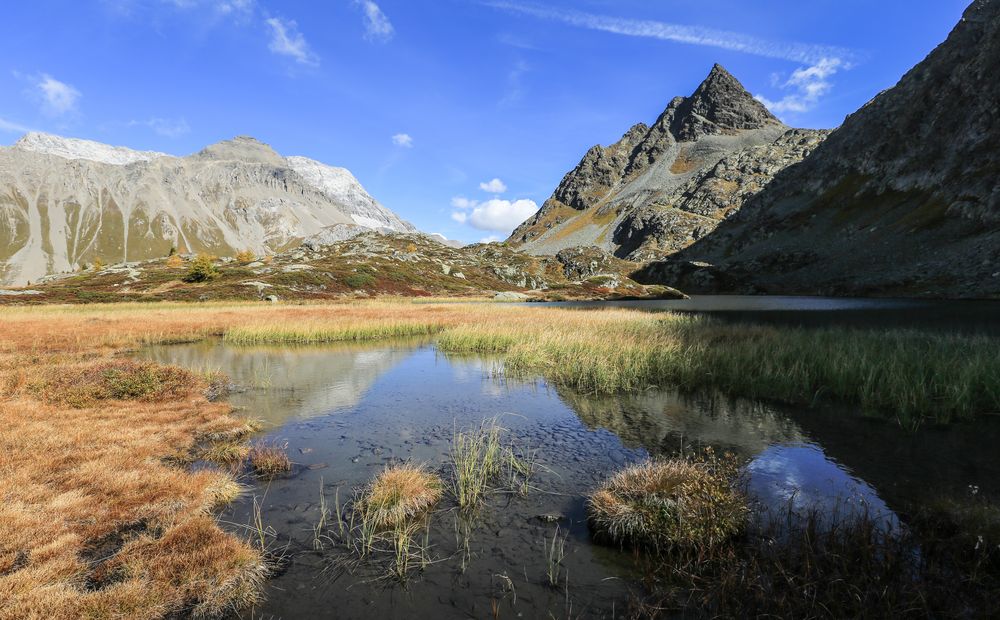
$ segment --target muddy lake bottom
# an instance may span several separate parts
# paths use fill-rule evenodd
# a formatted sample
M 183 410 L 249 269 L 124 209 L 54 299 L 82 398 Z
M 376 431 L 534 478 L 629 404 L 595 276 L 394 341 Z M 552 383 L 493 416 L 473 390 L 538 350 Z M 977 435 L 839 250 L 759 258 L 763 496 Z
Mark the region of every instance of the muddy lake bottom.
M 281 572 L 268 582 L 266 602 L 252 617 L 308 618 L 317 617 L 358 618 L 619 617 L 642 588 L 636 555 L 626 550 L 593 544 L 586 520 L 585 495 L 620 467 L 655 456 L 672 456 L 702 445 L 733 452 L 746 460 L 747 492 L 760 511 L 818 511 L 841 515 L 860 510 L 895 528 L 901 514 L 942 497 L 958 497 L 972 487 L 989 498 L 999 496 L 1000 461 L 994 457 L 1000 426 L 995 419 L 911 433 L 843 408 L 806 410 L 722 397 L 653 389 L 630 395 L 594 396 L 552 386 L 543 381 L 504 380 L 494 359 L 441 354 L 430 341 L 410 341 L 303 347 L 232 347 L 215 341 L 148 348 L 142 355 L 159 362 L 226 373 L 240 389 L 229 398 L 246 415 L 266 421 L 265 441 L 285 445 L 295 467 L 290 474 L 265 483 L 248 474 L 243 481 L 252 488 L 220 516 L 226 528 L 244 537 L 257 505 L 271 533 L 271 548 L 286 557 Z M 330 511 L 349 502 L 355 492 L 389 464 L 405 461 L 422 464 L 449 480 L 449 451 L 455 430 L 469 429 L 497 416 L 515 447 L 533 453 L 538 467 L 527 495 L 499 490 L 473 518 L 464 517 L 446 498 L 417 537 L 424 550 L 424 565 L 415 564 L 404 584 L 388 574 L 389 557 L 360 562 L 331 536 L 317 547 L 315 528 L 322 514 L 321 492 Z M 554 537 L 565 540 L 555 588 L 551 583 L 551 545 Z M 331 517 L 323 531 L 333 534 L 338 527 Z

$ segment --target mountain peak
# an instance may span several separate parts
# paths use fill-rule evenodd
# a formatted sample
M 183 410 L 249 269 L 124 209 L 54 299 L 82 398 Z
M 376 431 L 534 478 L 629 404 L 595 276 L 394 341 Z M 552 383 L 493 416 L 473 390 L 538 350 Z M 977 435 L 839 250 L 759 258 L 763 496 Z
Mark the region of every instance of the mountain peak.
M 691 96 L 683 100 L 677 107 L 673 127 L 675 135 L 681 140 L 693 140 L 702 135 L 711 134 L 730 134 L 738 131 L 759 129 L 769 125 L 781 125 L 780 121 L 770 113 L 765 106 L 754 98 L 735 77 L 719 64 L 715 64 L 708 75 Z
M 270 146 L 250 136 L 237 136 L 230 140 L 224 140 L 206 147 L 195 156 L 199 158 L 226 161 L 236 160 L 244 162 L 261 163 L 280 167 L 285 165 L 285 160 Z

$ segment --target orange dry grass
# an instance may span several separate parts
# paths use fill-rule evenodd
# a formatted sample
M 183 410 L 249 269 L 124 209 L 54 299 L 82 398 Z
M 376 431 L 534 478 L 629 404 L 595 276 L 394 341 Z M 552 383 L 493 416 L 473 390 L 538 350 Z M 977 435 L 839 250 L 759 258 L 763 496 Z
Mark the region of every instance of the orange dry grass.
M 123 337 L 74 317 L 55 319 L 56 331 L 30 317 L 16 315 L 0 327 L 3 347 L 0 360 L 0 618 L 156 617 L 185 612 L 208 615 L 256 601 L 266 571 L 259 553 L 239 539 L 219 529 L 210 511 L 235 497 L 240 489 L 227 474 L 178 467 L 191 454 L 199 438 L 231 438 L 245 433 L 244 423 L 230 415 L 230 407 L 209 402 L 204 398 L 205 381 L 189 372 L 111 357 L 103 342 Z
M 77 409 L 48 404 L 20 394 L 0 405 L 0 477 L 5 482 L 0 494 L 0 599 L 7 602 L 0 610 L 0 618 L 102 616 L 102 609 L 128 610 L 128 617 L 157 617 L 190 604 L 227 605 L 225 592 L 237 585 L 258 581 L 263 570 L 260 557 L 244 544 L 221 531 L 207 515 L 216 506 L 235 496 L 235 483 L 225 474 L 206 471 L 194 472 L 169 464 L 169 457 L 183 458 L 193 449 L 196 436 L 239 434 L 242 427 L 225 406 L 208 403 L 193 389 L 185 397 L 156 403 L 111 401 L 98 407 Z M 191 531 L 198 538 L 187 542 L 211 561 L 188 567 L 186 575 L 166 575 L 167 566 L 191 560 L 169 556 L 186 553 L 170 536 L 175 531 Z M 127 553 L 138 545 L 146 549 L 140 553 Z
M 444 328 L 466 321 L 470 315 L 482 315 L 482 305 L 471 312 L 468 304 L 433 304 L 398 301 L 371 301 L 373 302 L 291 306 L 266 306 L 258 303 L 230 304 L 108 304 L 80 306 L 4 307 L 0 335 L 0 352 L 35 353 L 113 351 L 145 344 L 195 340 L 221 335 L 229 328 L 268 325 L 320 324 L 346 325 L 411 323 L 415 324 L 438 323 Z
M 230 415 L 230 407 L 205 400 L 205 380 L 186 371 L 123 359 L 121 352 L 143 344 L 190 340 L 221 334 L 230 326 L 307 322 L 439 323 L 443 326 L 458 324 L 468 308 L 377 302 L 334 306 L 171 305 L 5 308 L 0 326 L 0 618 L 155 618 L 179 614 L 212 615 L 256 601 L 266 570 L 259 551 L 219 528 L 210 512 L 239 493 L 237 485 L 226 473 L 190 470 L 183 466 L 202 440 L 232 441 L 246 432 L 246 424 Z

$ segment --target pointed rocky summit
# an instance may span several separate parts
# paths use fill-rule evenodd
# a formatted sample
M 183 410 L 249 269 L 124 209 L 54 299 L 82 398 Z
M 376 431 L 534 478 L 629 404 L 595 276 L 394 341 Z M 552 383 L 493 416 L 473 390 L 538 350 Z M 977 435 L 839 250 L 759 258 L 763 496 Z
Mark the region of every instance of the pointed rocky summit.
M 826 134 L 822 132 L 805 132 L 780 140 L 790 130 L 758 101 L 727 71 L 717 63 L 689 97 L 675 97 L 652 125 L 636 124 L 615 145 L 592 147 L 574 170 L 568 173 L 539 211 L 515 230 L 509 240 L 530 253 L 553 254 L 572 246 L 593 245 L 622 257 L 637 260 L 677 251 L 714 229 L 718 222 L 739 210 L 745 197 L 769 182 L 776 172 L 801 160 Z
M 719 64 L 715 64 L 708 76 L 690 97 L 683 100 L 677 105 L 673 121 L 672 132 L 679 141 L 690 141 L 707 134 L 730 134 L 738 131 L 764 128 L 768 125 L 780 125 L 781 123 L 764 105 L 753 97 L 738 80 Z

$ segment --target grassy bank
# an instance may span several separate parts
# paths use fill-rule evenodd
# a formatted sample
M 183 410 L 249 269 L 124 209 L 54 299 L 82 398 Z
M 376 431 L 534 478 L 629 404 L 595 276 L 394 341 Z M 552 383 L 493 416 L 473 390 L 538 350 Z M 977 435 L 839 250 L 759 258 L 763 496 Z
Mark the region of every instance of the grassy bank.
M 820 400 L 841 401 L 910 425 L 926 420 L 942 423 L 1000 410 L 1000 344 L 993 338 L 906 331 L 875 332 L 842 328 L 814 329 L 732 326 L 697 317 L 614 310 L 514 317 L 507 321 L 469 323 L 444 332 L 438 345 L 446 351 L 500 354 L 505 374 L 520 375 L 540 373 L 553 381 L 585 391 L 601 393 L 642 390 L 650 386 L 675 386 L 683 389 L 712 388 L 736 395 L 809 405 Z
M 211 512 L 238 496 L 241 488 L 231 476 L 219 471 L 191 471 L 177 464 L 187 462 L 199 442 L 245 437 L 250 429 L 224 405 L 207 402 L 203 393 L 210 387 L 204 378 L 181 369 L 131 361 L 90 351 L 36 351 L 0 355 L 0 567 L 0 618 L 157 617 L 178 613 L 212 616 L 255 603 L 268 569 L 260 553 L 218 527 Z
M 441 324 L 433 322 L 412 321 L 400 322 L 370 320 L 366 322 L 358 322 L 335 325 L 320 321 L 304 322 L 292 325 L 259 324 L 233 328 L 226 331 L 223 338 L 227 344 L 244 345 L 273 344 L 285 344 L 304 345 L 337 342 L 357 342 L 432 335 L 439 332 L 444 328 Z

